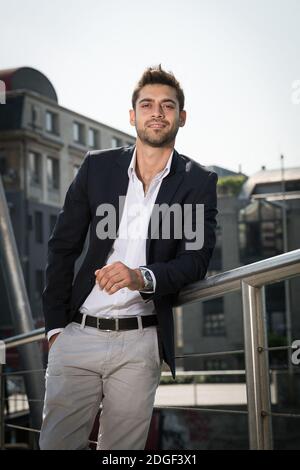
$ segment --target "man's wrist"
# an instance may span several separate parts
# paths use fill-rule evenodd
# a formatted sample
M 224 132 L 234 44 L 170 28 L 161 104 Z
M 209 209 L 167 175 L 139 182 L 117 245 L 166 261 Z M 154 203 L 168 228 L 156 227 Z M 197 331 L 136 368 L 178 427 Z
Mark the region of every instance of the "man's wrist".
M 145 282 L 140 269 L 138 268 L 134 269 L 134 270 L 137 275 L 139 283 L 138 289 L 136 290 L 142 290 L 145 286 Z

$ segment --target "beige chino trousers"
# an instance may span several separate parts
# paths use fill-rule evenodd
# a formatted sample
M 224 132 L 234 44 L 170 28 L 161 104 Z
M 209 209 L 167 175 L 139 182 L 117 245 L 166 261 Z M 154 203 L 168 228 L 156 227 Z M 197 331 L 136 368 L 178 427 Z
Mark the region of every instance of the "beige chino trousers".
M 43 413 L 43 420 L 39 442 L 41 450 L 79 450 L 88 448 L 88 441 L 96 415 L 102 402 L 97 450 L 141 450 L 145 447 L 151 420 L 156 391 L 160 381 L 162 362 L 162 346 L 157 326 L 143 328 L 139 317 L 139 328 L 134 330 L 112 331 L 99 330 L 73 322 L 67 325 L 54 342 L 49 352 L 46 374 L 46 388 Z

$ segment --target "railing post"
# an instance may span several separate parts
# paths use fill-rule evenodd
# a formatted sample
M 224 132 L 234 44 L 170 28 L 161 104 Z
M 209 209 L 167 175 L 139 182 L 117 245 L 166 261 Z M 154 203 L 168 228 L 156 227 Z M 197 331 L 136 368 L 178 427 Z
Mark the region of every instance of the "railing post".
M 269 450 L 273 448 L 271 413 L 270 381 L 267 345 L 267 337 L 265 313 L 263 302 L 263 296 L 262 287 L 255 287 L 244 281 L 241 281 L 243 304 L 244 335 L 245 347 L 245 360 L 248 413 L 249 439 L 250 449 L 257 450 Z

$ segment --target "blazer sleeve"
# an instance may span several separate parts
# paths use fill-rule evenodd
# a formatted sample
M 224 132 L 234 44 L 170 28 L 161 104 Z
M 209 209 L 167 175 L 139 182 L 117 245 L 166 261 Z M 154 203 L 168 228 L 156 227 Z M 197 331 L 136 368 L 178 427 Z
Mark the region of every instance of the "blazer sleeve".
M 48 253 L 46 269 L 46 281 L 45 288 L 42 295 L 43 309 L 45 320 L 45 325 L 46 333 L 50 329 L 64 327 L 68 324 L 68 314 L 72 288 L 75 261 L 81 254 L 91 219 L 91 215 L 87 192 L 88 184 L 88 170 L 90 154 L 88 151 L 77 173 L 66 194 L 64 204 L 59 214 L 52 234 L 48 243 Z
M 204 186 L 197 192 L 192 205 L 192 219 L 193 231 L 196 231 L 196 204 L 204 204 L 204 243 L 200 249 L 186 249 L 186 243 L 193 241 L 183 237 L 178 245 L 175 258 L 165 262 L 156 262 L 145 265 L 154 273 L 156 280 L 156 288 L 154 293 L 147 294 L 140 292 L 141 296 L 147 302 L 169 294 L 177 294 L 186 285 L 196 282 L 204 278 L 206 274 L 216 241 L 215 229 L 216 225 L 217 205 L 217 196 L 216 189 L 218 177 L 216 173 L 210 172 Z

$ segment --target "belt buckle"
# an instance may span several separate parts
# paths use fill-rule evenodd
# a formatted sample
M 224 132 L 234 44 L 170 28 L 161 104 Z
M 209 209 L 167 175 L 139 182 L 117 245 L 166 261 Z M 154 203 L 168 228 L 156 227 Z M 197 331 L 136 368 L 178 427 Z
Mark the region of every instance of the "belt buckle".
M 106 332 L 113 331 L 119 331 L 119 318 L 115 318 L 114 321 L 115 319 L 115 330 L 109 329 L 103 329 L 103 331 L 108 331 Z M 98 317 L 97 318 L 96 325 L 97 329 L 101 329 L 100 326 L 100 321 L 103 319 Z M 103 317 L 107 319 L 113 319 L 110 317 Z
M 102 329 L 104 331 L 108 331 L 106 332 L 111 331 L 113 330 L 101 328 L 100 325 L 102 318 L 97 317 L 96 325 L 97 329 Z M 110 317 L 104 317 L 108 319 Z
M 99 329 L 100 329 L 100 319 L 101 318 L 97 317 L 96 322 L 96 328 Z

